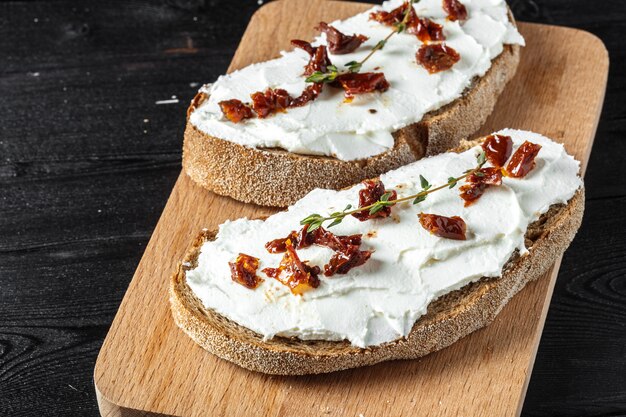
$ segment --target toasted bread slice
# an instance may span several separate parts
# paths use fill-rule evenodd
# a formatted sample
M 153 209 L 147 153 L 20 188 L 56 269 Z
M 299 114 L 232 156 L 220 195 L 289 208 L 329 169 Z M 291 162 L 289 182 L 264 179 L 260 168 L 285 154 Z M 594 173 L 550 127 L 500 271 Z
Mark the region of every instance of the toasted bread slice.
M 547 271 L 570 244 L 581 223 L 584 207 L 584 190 L 582 186 L 565 205 L 555 205 L 538 220 L 531 224 L 526 233 L 526 245 L 530 253 L 525 256 L 513 255 L 506 264 L 502 276 L 497 278 L 484 278 L 438 299 L 429 305 L 427 313 L 415 323 L 408 337 L 374 347 L 360 348 L 352 346 L 349 342 L 311 341 L 279 337 L 265 341 L 261 336 L 206 308 L 187 285 L 185 271 L 196 267 L 200 248 L 204 242 L 215 238 L 215 232 L 205 231 L 196 239 L 184 262 L 180 264 L 170 283 L 170 302 L 175 322 L 200 346 L 220 357 L 252 370 L 270 374 L 292 375 L 324 373 L 373 364 L 388 360 L 417 358 L 446 347 L 472 332 L 489 324 L 513 296 L 529 282 L 535 280 Z M 463 142 L 458 151 L 462 151 L 470 148 L 480 142 Z
M 394 147 L 383 153 L 365 159 L 345 161 L 333 157 L 301 155 L 274 148 L 270 149 L 252 148 L 209 135 L 201 131 L 188 121 L 184 136 L 183 153 L 183 168 L 195 183 L 218 194 L 229 196 L 240 201 L 267 206 L 284 207 L 293 203 L 315 188 L 339 189 L 418 160 L 425 156 L 437 154 L 453 148 L 480 128 L 491 113 L 506 84 L 513 78 L 519 62 L 520 45 L 505 45 L 502 53 L 492 61 L 492 65 L 484 77 L 476 78 L 460 98 L 437 110 L 426 114 L 421 121 L 405 127 L 393 133 L 395 141 Z M 188 116 L 207 99 L 207 94 L 199 93 L 192 102 L 188 110 Z

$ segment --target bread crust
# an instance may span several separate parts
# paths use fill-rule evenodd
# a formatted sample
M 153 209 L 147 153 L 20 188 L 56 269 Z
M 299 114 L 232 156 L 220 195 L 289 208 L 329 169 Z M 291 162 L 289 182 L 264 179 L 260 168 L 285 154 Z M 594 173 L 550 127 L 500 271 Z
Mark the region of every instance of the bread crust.
M 505 45 L 502 53 L 494 59 L 490 68 L 484 76 L 476 79 L 460 98 L 437 110 L 426 114 L 420 122 L 412 124 L 393 133 L 395 141 L 394 147 L 384 153 L 367 158 L 353 161 L 343 161 L 332 157 L 295 154 L 281 149 L 266 149 L 249 147 L 208 135 L 189 122 L 189 115 L 208 97 L 203 93 L 198 93 L 189 107 L 183 146 L 183 168 L 192 180 L 201 186 L 218 194 L 228 196 L 243 202 L 267 206 L 284 207 L 293 203 L 315 188 L 340 189 L 415 161 L 425 156 L 440 153 L 456 147 L 461 139 L 467 138 L 479 129 L 491 113 L 506 84 L 513 78 L 519 62 L 520 50 L 519 45 Z
M 514 295 L 528 283 L 543 275 L 569 246 L 581 223 L 584 209 L 584 189 L 582 186 L 566 205 L 555 205 L 538 220 L 529 226 L 526 235 L 526 245 L 529 249 L 529 254 L 525 256 L 514 254 L 505 266 L 502 276 L 497 278 L 485 278 L 443 296 L 430 304 L 427 313 L 416 322 L 408 336 L 393 342 L 367 348 L 354 347 L 349 342 L 311 341 L 279 337 L 266 341 L 259 335 L 210 310 L 206 309 L 186 283 L 185 271 L 196 266 L 200 248 L 204 241 L 215 239 L 215 232 L 205 230 L 194 242 L 184 261 L 180 263 L 170 282 L 170 300 L 173 317 L 177 325 L 203 348 L 222 358 L 248 369 L 269 374 L 294 375 L 326 373 L 351 368 L 370 365 L 389 360 L 417 358 L 446 347 L 472 332 L 489 324 Z M 464 142 L 463 149 L 477 142 Z

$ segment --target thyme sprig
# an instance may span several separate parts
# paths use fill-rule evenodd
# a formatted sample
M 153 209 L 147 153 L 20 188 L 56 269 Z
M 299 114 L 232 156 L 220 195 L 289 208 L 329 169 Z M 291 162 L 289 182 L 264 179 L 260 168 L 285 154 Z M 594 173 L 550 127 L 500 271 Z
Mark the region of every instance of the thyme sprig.
M 432 193 L 446 188 L 451 189 L 455 187 L 459 182 L 473 174 L 480 177 L 484 175 L 480 170 L 486 162 L 486 157 L 483 150 L 476 157 L 477 164 L 474 168 L 467 170 L 461 175 L 457 177 L 449 177 L 446 183 L 433 188 L 432 186 L 424 176 L 419 175 L 421 190 L 417 193 L 400 198 L 389 200 L 392 194 L 389 190 L 383 194 L 378 201 L 369 205 L 353 209 L 349 203 L 343 210 L 335 212 L 325 216 L 315 213 L 308 216 L 300 221 L 300 225 L 308 225 L 307 231 L 311 232 L 322 226 L 326 221 L 332 221 L 327 227 L 329 228 L 341 223 L 345 217 L 353 214 L 367 210 L 370 215 L 376 214 L 385 207 L 392 206 L 398 203 L 406 201 L 412 201 L 413 206 L 426 200 L 427 196 Z
M 421 0 L 409 0 L 409 6 L 404 13 L 402 21 L 394 25 L 394 30 L 389 33 L 385 38 L 379 41 L 361 61 L 351 61 L 345 64 L 347 70 L 339 71 L 337 67 L 333 65 L 327 66 L 327 72 L 316 71 L 306 78 L 305 82 L 316 83 L 331 83 L 339 76 L 351 73 L 359 73 L 364 63 L 371 58 L 374 53 L 384 48 L 390 38 L 397 34 L 402 32 L 406 29 L 413 5 Z

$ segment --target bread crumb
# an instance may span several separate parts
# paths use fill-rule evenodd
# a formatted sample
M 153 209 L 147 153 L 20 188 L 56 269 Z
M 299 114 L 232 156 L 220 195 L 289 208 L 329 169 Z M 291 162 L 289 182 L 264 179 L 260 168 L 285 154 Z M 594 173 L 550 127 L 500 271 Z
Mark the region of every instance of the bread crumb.
M 377 237 L 377 231 L 375 230 L 371 230 L 367 232 L 366 236 L 369 238 L 373 238 Z

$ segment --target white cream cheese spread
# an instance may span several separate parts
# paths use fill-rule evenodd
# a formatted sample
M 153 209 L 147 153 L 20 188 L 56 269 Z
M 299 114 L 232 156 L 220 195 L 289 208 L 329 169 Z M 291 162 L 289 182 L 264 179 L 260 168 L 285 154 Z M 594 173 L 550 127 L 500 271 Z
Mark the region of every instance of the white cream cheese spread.
M 306 85 L 303 70 L 310 56 L 300 49 L 284 52 L 280 58 L 252 65 L 219 78 L 215 83 L 203 87 L 200 91 L 209 95 L 209 99 L 191 114 L 190 122 L 206 134 L 246 146 L 262 148 L 277 147 L 299 154 L 332 156 L 342 160 L 356 160 L 379 154 L 393 147 L 395 141 L 390 133 L 421 120 L 426 113 L 437 109 L 459 98 L 475 77 L 483 76 L 491 66 L 491 61 L 502 52 L 504 44 L 524 44 L 524 40 L 509 19 L 505 0 L 463 0 L 469 18 L 463 22 L 447 20 L 441 0 L 422 0 L 414 5 L 418 17 L 427 17 L 443 26 L 446 43 L 460 54 L 461 59 L 449 70 L 431 75 L 415 61 L 416 52 L 422 44 L 414 34 L 402 33 L 391 38 L 383 49 L 374 54 L 364 65 L 361 72 L 383 72 L 391 87 L 384 93 L 371 93 L 356 96 L 352 102 L 345 102 L 343 90 L 326 87 L 318 99 L 303 106 L 262 119 L 249 119 L 239 123 L 232 123 L 222 115 L 218 102 L 235 98 L 247 103 L 252 93 L 265 90 L 269 87 L 286 89 L 293 97 L 298 97 Z M 341 70 L 349 61 L 361 61 L 376 44 L 393 29 L 368 19 L 371 11 L 383 9 L 388 11 L 402 4 L 402 0 L 391 0 L 378 7 L 345 20 L 332 22 L 333 26 L 347 35 L 362 34 L 370 38 L 352 53 L 341 55 L 328 54 L 332 62 Z M 326 44 L 326 34 L 315 38 L 313 45 Z
M 301 339 L 348 340 L 355 346 L 363 347 L 381 344 L 406 336 L 430 303 L 442 295 L 485 277 L 501 276 L 503 267 L 516 249 L 525 256 L 524 236 L 528 226 L 555 204 L 566 203 L 583 184 L 578 175 L 579 163 L 565 151 L 563 146 L 535 133 L 507 129 L 497 133 L 513 137 L 514 150 L 526 140 L 541 145 L 534 169 L 522 179 L 504 177 L 502 186 L 488 188 L 480 199 L 466 208 L 457 188 L 435 192 L 416 207 L 405 202 L 393 207 L 391 217 L 361 222 L 350 216 L 330 230 L 337 235 L 363 234 L 362 250 L 375 250 L 366 264 L 352 269 L 346 275 L 320 276 L 321 285 L 299 296 L 292 294 L 288 287 L 262 273 L 260 269 L 278 266 L 283 254 L 269 254 L 264 247 L 265 242 L 287 236 L 291 231 L 300 229 L 299 221 L 312 213 L 327 214 L 357 204 L 360 185 L 341 191 L 315 189 L 287 210 L 271 216 L 264 221 L 241 219 L 221 224 L 216 240 L 203 243 L 196 268 L 186 272 L 187 283 L 206 307 L 269 339 L 277 335 L 297 337 Z M 460 154 L 447 153 L 421 160 L 380 176 L 387 189 L 397 189 L 399 198 L 420 192 L 420 173 L 434 185 L 445 184 L 448 179 L 476 166 L 477 147 Z M 467 225 L 467 241 L 437 238 L 421 227 L 418 220 L 419 211 L 447 216 L 461 216 Z M 258 275 L 265 280 L 253 291 L 233 281 L 228 265 L 240 252 L 260 259 Z M 330 248 L 315 246 L 297 250 L 300 258 L 323 268 L 332 254 Z

